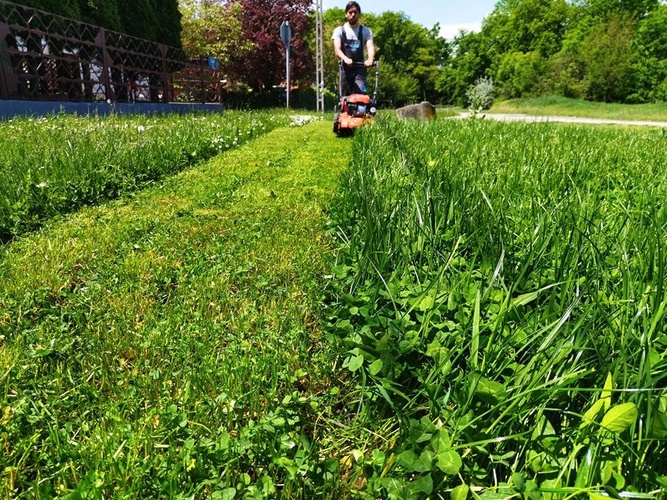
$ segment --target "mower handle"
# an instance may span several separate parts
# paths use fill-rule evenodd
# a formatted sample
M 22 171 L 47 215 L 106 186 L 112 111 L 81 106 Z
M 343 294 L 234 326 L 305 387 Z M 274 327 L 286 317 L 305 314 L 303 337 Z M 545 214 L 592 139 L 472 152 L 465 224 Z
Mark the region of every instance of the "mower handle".
M 364 62 L 353 62 L 349 64 L 345 64 L 341 59 L 340 63 L 345 66 L 352 67 L 367 67 Z M 378 66 L 378 61 L 374 61 L 371 66 L 367 66 L 369 67 Z
M 350 65 L 346 65 L 343 61 L 339 59 L 339 95 L 342 99 L 343 77 L 343 66 L 352 67 L 366 67 L 364 62 L 354 62 Z M 375 67 L 375 85 L 374 92 L 372 98 L 372 103 L 377 101 L 378 88 L 379 82 L 379 61 L 376 59 L 370 67 Z

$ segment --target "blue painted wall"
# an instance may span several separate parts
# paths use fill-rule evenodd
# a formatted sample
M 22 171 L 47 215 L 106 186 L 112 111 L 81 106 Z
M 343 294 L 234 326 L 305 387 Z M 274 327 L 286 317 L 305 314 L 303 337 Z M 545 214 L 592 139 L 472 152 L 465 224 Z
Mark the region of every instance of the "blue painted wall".
M 110 113 L 127 114 L 165 114 L 172 113 L 205 112 L 221 113 L 223 109 L 221 104 L 162 103 L 119 103 L 109 104 L 104 102 L 98 103 L 83 102 L 79 103 L 71 102 L 52 102 L 9 100 L 0 100 L 0 119 L 9 119 L 19 116 L 42 116 L 60 113 L 68 113 L 82 115 L 96 114 L 101 115 L 106 115 Z

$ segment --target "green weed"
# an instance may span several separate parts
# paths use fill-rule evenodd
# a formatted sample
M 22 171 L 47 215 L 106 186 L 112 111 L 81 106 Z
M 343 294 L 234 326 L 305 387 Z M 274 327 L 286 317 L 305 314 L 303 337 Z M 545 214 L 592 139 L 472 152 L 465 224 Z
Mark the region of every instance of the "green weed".
M 663 461 L 667 423 L 665 377 L 666 238 L 667 214 L 662 202 L 667 194 L 665 139 L 658 130 L 632 131 L 537 124 L 500 124 L 481 121 L 417 123 L 399 123 L 385 120 L 357 134 L 351 167 L 342 180 L 342 193 L 335 205 L 334 229 L 342 244 L 335 280 L 342 292 L 332 298 L 338 305 L 329 328 L 343 339 L 348 351 L 344 366 L 357 375 L 366 407 L 398 435 L 392 443 L 377 442 L 367 449 L 358 474 L 366 480 L 368 496 L 390 497 L 573 498 L 582 495 L 651 498 L 667 486 L 667 473 Z

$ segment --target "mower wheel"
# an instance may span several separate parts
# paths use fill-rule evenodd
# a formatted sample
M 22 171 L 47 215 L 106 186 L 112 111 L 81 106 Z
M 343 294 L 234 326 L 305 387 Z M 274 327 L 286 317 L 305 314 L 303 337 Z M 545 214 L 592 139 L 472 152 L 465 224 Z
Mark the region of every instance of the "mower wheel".
M 333 126 L 333 132 L 338 135 L 339 133 L 339 125 L 340 113 L 335 113 L 334 117 Z

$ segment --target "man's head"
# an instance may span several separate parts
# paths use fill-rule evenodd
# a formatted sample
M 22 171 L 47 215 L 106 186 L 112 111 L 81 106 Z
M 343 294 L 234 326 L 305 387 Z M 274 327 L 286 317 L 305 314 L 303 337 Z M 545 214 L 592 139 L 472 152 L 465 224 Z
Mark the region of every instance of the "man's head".
M 351 26 L 355 26 L 358 23 L 359 17 L 361 13 L 361 9 L 359 5 L 356 1 L 350 1 L 345 8 L 346 15 L 346 19 Z

